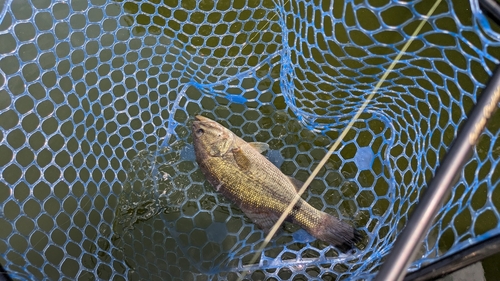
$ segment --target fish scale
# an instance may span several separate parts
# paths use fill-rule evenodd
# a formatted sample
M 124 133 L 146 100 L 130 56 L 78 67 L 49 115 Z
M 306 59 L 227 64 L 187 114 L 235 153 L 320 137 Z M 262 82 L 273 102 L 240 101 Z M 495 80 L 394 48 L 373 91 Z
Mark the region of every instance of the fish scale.
M 291 180 L 260 153 L 268 147 L 262 144 L 248 143 L 218 123 L 202 116 L 196 116 L 192 126 L 192 130 L 196 159 L 204 175 L 216 190 L 228 198 L 235 204 L 256 224 L 267 233 L 272 227 L 297 194 L 297 190 L 302 184 L 295 180 Z M 288 220 L 300 226 L 317 238 L 345 250 L 352 248 L 354 244 L 361 240 L 361 234 L 350 225 L 328 214 L 314 208 L 301 198 L 288 216 Z
M 224 178 L 222 193 L 233 200 L 249 207 L 257 207 L 261 206 L 281 213 L 287 205 L 293 198 L 293 194 L 289 189 L 290 193 L 280 192 L 276 192 L 280 189 L 285 189 L 286 185 L 274 172 L 275 167 L 267 167 L 265 162 L 261 164 L 256 156 L 254 159 L 252 151 L 247 151 L 250 161 L 258 163 L 263 166 L 261 168 L 266 171 L 266 174 L 258 173 L 251 168 L 248 172 L 244 172 L 239 169 L 231 153 L 227 153 L 224 157 L 212 158 L 207 166 L 214 167 L 224 167 L 213 172 L 219 176 L 217 178 Z M 220 181 L 214 181 L 213 185 L 216 186 L 220 184 Z M 268 180 L 263 179 L 264 176 L 268 177 Z M 251 185 L 255 188 L 246 188 Z M 263 200 L 264 197 L 268 200 Z
M 281 194 L 273 193 L 272 194 L 270 185 L 265 185 L 261 180 L 252 173 L 246 174 L 237 169 L 235 165 L 226 164 L 231 163 L 231 159 L 225 159 L 223 158 L 217 158 L 208 160 L 205 164 L 209 167 L 221 167 L 213 170 L 214 180 L 209 180 L 213 186 L 222 185 L 220 190 L 224 195 L 234 201 L 249 207 L 263 207 L 272 209 L 279 212 L 279 204 L 282 202 L 276 199 Z M 256 187 L 262 187 L 259 191 L 266 195 L 276 195 L 269 201 L 264 201 L 255 190 L 246 189 L 243 182 Z M 224 180 L 218 180 L 218 178 L 224 178 Z M 226 158 L 231 158 L 231 155 Z M 279 198 L 284 200 L 286 198 Z

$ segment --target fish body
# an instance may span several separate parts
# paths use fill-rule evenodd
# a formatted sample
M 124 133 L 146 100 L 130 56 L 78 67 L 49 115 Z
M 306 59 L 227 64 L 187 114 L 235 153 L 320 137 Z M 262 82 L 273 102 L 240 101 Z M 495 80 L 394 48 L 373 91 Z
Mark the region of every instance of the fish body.
M 280 169 L 275 166 L 260 153 L 268 149 L 268 145 L 261 143 L 248 143 L 215 121 L 202 116 L 196 116 L 192 126 L 192 132 L 196 159 L 202 172 L 215 189 L 233 202 L 256 224 L 267 234 L 295 196 L 302 183 L 283 174 Z M 353 245 L 361 240 L 361 234 L 350 225 L 324 212 L 317 210 L 301 198 L 296 204 L 286 219 L 300 226 L 316 238 L 345 250 L 350 249 Z

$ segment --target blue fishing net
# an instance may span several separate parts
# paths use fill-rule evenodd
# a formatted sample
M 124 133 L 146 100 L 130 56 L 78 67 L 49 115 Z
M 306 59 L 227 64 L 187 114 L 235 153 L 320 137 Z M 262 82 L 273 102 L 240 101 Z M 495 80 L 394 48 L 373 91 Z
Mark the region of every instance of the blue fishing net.
M 98 0 L 65 2 L 14 0 L 0 4 L 0 261 L 15 279 L 209 280 L 235 280 L 240 275 L 253 280 L 359 279 L 372 277 L 381 265 L 464 120 L 500 59 L 499 29 L 480 12 L 477 2 L 442 1 L 358 120 L 303 196 L 314 207 L 354 224 L 365 236 L 358 249 L 346 253 L 315 239 L 297 226 L 286 223 L 254 264 L 250 260 L 265 236 L 247 217 L 207 183 L 194 160 L 190 124 L 195 113 L 214 119 L 248 141 L 267 142 L 271 148 L 265 155 L 287 175 L 304 181 L 353 117 L 431 7 L 433 1 L 346 0 L 342 1 L 232 1 L 190 0 L 112 1 Z M 500 233 L 500 112 L 496 112 L 430 230 L 411 270 Z

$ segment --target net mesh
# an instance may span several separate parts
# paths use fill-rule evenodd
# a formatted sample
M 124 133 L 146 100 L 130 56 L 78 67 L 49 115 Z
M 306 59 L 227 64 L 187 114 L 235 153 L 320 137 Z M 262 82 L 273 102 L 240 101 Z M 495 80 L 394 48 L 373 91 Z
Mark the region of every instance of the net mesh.
M 345 254 L 311 237 L 297 226 L 285 224 L 253 265 L 249 260 L 265 236 L 254 224 L 207 183 L 195 163 L 188 123 L 195 113 L 215 119 L 246 140 L 265 142 L 271 146 L 266 156 L 286 174 L 304 181 L 363 103 L 429 9 L 433 1 L 351 0 L 319 1 L 234 1 L 188 0 L 112 1 L 99 0 L 66 2 L 14 0 L 0 5 L 0 261 L 15 279 L 208 280 L 212 278 L 234 280 L 241 274 L 252 280 L 369 279 L 380 266 L 460 127 L 500 59 L 499 29 L 490 23 L 478 8 L 477 2 L 443 0 L 349 133 L 302 197 L 315 207 L 357 225 L 365 237 L 358 250 Z M 412 270 L 500 232 L 500 112 L 496 112 L 425 239 Z

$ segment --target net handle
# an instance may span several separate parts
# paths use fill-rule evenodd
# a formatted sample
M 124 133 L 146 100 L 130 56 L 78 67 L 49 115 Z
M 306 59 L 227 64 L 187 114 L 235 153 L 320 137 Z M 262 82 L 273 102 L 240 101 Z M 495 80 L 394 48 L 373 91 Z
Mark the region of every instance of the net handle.
M 497 67 L 488 84 L 479 97 L 477 102 L 463 128 L 457 136 L 448 152 L 445 156 L 441 166 L 438 169 L 435 176 L 431 181 L 421 200 L 418 204 L 410 218 L 406 226 L 396 240 L 393 248 L 382 265 L 379 272 L 374 280 L 381 281 L 403 280 L 409 265 L 414 259 L 418 251 L 417 250 L 425 235 L 434 221 L 435 217 L 457 180 L 460 172 L 467 161 L 471 158 L 472 150 L 485 127 L 487 122 L 495 111 L 500 100 L 500 67 Z

